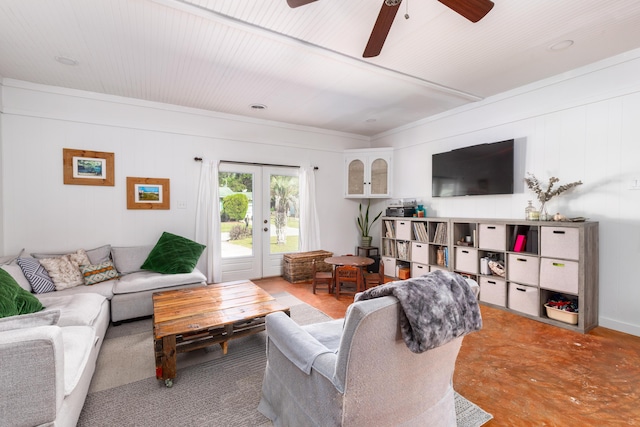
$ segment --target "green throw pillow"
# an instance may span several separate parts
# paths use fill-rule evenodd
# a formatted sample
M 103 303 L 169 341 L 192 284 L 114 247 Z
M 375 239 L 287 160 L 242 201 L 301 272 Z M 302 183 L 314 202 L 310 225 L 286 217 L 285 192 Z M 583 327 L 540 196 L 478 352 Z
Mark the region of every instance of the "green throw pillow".
M 200 257 L 206 246 L 183 237 L 166 232 L 164 232 L 140 268 L 166 274 L 190 273 L 193 271 Z
M 34 295 L 20 287 L 13 277 L 3 269 L 0 269 L 0 318 L 23 314 L 33 313 L 40 311 L 44 308 L 40 301 Z

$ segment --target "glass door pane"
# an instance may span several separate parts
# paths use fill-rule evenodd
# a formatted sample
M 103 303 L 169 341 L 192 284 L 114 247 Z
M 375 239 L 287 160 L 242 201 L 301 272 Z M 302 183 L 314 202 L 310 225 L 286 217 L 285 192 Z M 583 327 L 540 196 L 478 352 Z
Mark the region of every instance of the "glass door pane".
M 269 247 L 269 254 L 278 254 L 295 252 L 299 251 L 299 176 L 276 174 L 270 174 L 270 221 L 271 229 Z
M 220 171 L 219 176 L 220 216 L 221 243 L 221 258 L 228 258 L 254 255 L 253 238 L 253 188 L 254 176 L 252 173 L 224 172 Z

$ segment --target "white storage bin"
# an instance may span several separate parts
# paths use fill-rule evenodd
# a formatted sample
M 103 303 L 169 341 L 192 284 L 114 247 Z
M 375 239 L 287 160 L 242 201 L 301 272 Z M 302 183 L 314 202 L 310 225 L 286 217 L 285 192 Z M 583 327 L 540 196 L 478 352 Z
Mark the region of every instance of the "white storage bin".
M 506 251 L 506 226 L 503 224 L 479 224 L 479 235 L 478 246 L 480 249 L 501 251 Z
M 506 306 L 507 289 L 505 280 L 492 277 L 488 277 L 480 276 L 480 301 L 504 307 Z
M 429 252 L 427 243 L 416 242 L 414 241 L 411 245 L 411 261 L 416 262 L 423 264 L 428 264 L 428 252 Z
M 396 239 L 401 240 L 412 240 L 412 230 L 411 221 L 407 220 L 396 220 Z
M 465 247 L 455 247 L 455 270 L 469 273 L 474 274 L 478 274 L 478 257 L 477 250 Z
M 527 314 L 534 316 L 539 316 L 540 306 L 539 289 L 534 287 L 513 283 L 509 283 L 508 290 L 508 308 Z
M 580 232 L 578 228 L 562 227 L 542 227 L 541 232 L 541 256 L 546 257 L 579 260 L 579 236 Z
M 415 263 L 411 263 L 411 277 L 418 277 L 426 274 L 430 271 L 428 266 L 423 264 L 417 263 L 413 262 Z
M 540 262 L 540 287 L 546 289 L 574 294 L 578 294 L 579 288 L 579 263 L 574 261 L 569 261 L 556 259 L 542 258 Z
M 385 276 L 387 276 L 394 277 L 396 273 L 396 259 L 391 257 L 383 257 L 385 256 L 381 257 L 381 258 L 384 264 L 384 270 Z
M 506 268 L 508 280 L 531 285 L 537 285 L 539 277 L 539 258 L 534 256 L 528 256 L 517 254 L 508 254 L 507 261 L 508 262 Z

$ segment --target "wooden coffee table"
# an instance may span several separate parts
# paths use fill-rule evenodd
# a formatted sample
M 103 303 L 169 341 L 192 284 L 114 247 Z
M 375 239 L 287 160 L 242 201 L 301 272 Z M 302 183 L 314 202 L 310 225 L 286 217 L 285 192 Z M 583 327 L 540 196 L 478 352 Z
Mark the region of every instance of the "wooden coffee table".
M 236 281 L 191 288 L 153 293 L 153 319 L 156 374 L 157 379 L 164 380 L 167 387 L 171 387 L 176 376 L 176 366 L 177 354 L 210 346 L 219 343 L 226 355 L 229 340 L 257 333 L 265 329 L 264 318 L 267 314 L 279 311 L 289 314 L 289 308 L 277 303 L 273 297 L 250 281 Z

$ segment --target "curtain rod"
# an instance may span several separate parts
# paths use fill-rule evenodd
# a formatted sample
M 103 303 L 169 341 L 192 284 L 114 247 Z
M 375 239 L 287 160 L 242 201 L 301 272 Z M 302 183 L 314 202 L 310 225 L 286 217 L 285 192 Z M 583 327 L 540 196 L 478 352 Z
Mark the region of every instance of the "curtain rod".
M 300 166 L 289 165 L 275 164 L 266 163 L 246 162 L 238 161 L 220 160 L 221 163 L 227 163 L 247 165 L 262 166 L 280 167 L 295 168 L 300 168 Z M 195 161 L 199 162 L 203 160 L 203 158 L 199 157 L 194 157 Z M 314 171 L 320 169 L 316 166 L 313 167 Z

